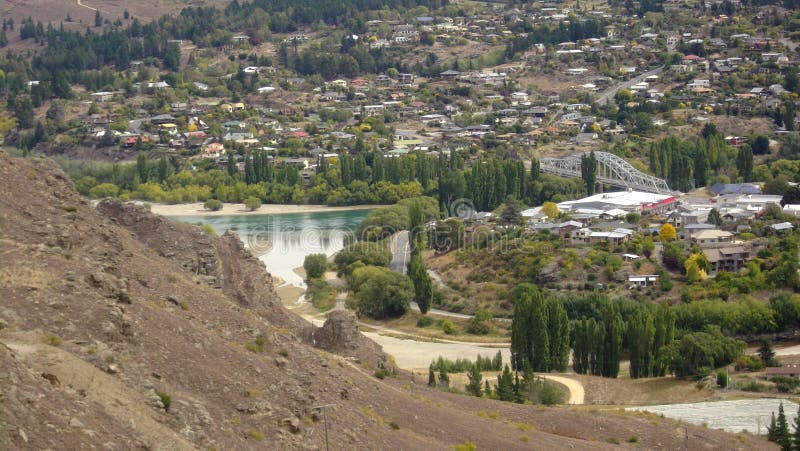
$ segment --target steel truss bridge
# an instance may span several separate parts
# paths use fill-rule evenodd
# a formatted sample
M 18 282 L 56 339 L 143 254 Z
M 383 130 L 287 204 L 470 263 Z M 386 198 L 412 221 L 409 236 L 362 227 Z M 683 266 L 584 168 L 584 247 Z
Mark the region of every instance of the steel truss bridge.
M 605 152 L 594 152 L 597 163 L 597 182 L 621 188 L 660 194 L 671 194 L 672 190 L 668 186 L 665 180 L 643 173 L 619 156 Z M 539 160 L 541 172 L 567 177 L 582 178 L 581 167 L 581 157 L 591 155 L 587 152 L 569 156 L 564 158 L 543 158 Z

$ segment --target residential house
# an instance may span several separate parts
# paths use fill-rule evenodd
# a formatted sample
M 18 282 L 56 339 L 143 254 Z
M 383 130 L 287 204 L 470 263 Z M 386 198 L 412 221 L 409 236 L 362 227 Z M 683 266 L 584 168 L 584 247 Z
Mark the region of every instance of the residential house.
M 733 242 L 733 233 L 721 230 L 712 229 L 710 230 L 703 230 L 691 235 L 691 239 L 702 247 L 711 245 L 726 244 Z
M 710 264 L 711 268 L 710 275 L 716 274 L 722 271 L 731 272 L 736 272 L 743 268 L 751 258 L 749 250 L 742 246 L 730 246 L 732 247 L 712 248 L 703 249 L 703 253 Z
M 628 281 L 629 289 L 638 288 L 644 288 L 657 285 L 659 279 L 659 275 L 628 275 Z
M 791 233 L 794 227 L 791 222 L 782 222 L 774 224 L 768 226 L 768 229 L 776 233 L 780 234 L 787 233 Z

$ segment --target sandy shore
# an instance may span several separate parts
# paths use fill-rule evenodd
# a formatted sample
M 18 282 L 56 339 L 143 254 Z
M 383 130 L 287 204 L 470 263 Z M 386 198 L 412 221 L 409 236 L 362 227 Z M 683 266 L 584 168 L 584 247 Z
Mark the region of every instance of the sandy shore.
M 293 285 L 285 284 L 284 280 L 278 276 L 272 275 L 273 283 L 277 295 L 285 306 L 294 306 L 299 298 L 305 293 L 305 289 Z
M 364 205 L 335 207 L 323 205 L 295 205 L 273 204 L 265 204 L 255 211 L 250 211 L 242 204 L 237 204 L 225 203 L 220 211 L 210 211 L 203 208 L 203 203 L 173 204 L 174 205 L 154 203 L 151 206 L 151 212 L 164 216 L 220 216 L 243 215 L 251 215 L 305 213 L 332 212 L 372 209 L 382 207 L 382 205 Z

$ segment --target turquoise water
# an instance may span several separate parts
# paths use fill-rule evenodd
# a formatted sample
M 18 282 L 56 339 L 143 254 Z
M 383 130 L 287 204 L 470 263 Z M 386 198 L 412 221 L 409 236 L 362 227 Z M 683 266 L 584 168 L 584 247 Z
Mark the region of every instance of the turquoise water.
M 370 210 L 347 210 L 341 211 L 314 213 L 299 213 L 272 215 L 197 216 L 184 216 L 171 218 L 180 222 L 209 224 L 220 235 L 230 229 L 237 233 L 245 244 L 256 255 L 264 254 L 259 257 L 270 273 L 282 279 L 285 283 L 303 288 L 307 287 L 302 278 L 292 270 L 302 266 L 305 256 L 314 253 L 323 253 L 330 256 L 342 249 L 345 236 L 354 232 Z

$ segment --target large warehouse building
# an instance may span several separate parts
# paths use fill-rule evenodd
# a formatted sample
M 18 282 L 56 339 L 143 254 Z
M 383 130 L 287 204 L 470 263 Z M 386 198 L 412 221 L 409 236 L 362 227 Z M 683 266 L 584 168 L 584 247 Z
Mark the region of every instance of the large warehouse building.
M 633 211 L 641 213 L 663 213 L 675 208 L 677 200 L 674 196 L 635 191 L 614 192 L 600 193 L 581 199 L 558 203 L 559 210 L 563 212 L 583 213 L 600 212 L 617 209 L 629 212 Z

